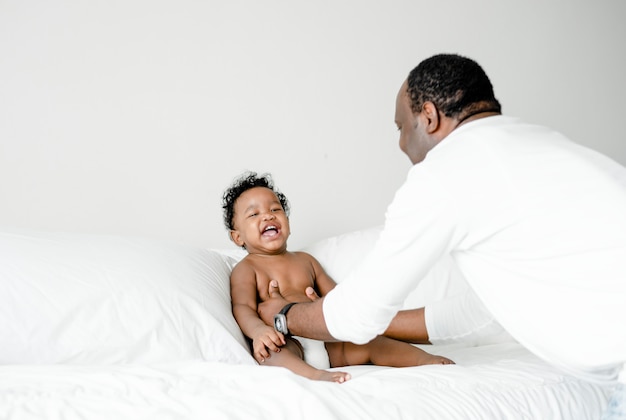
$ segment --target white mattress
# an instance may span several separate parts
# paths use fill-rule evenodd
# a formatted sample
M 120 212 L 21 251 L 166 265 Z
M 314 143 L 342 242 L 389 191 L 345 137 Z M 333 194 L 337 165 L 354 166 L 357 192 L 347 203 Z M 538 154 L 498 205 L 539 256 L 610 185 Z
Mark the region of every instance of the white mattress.
M 406 368 L 355 366 L 346 368 L 354 378 L 343 384 L 310 381 L 285 369 L 257 365 L 247 351 L 244 338 L 233 317 L 229 292 L 229 275 L 234 258 L 209 250 L 135 238 L 0 230 L 0 420 L 36 420 L 246 419 L 446 419 L 562 419 L 583 420 L 600 418 L 612 390 L 570 377 L 537 358 L 514 341 L 470 347 L 466 343 L 428 348 L 430 352 L 450 357 L 457 365 L 434 365 Z M 333 275 L 354 264 L 366 244 L 371 244 L 375 234 L 360 233 L 327 240 L 311 248 Z M 423 297 L 439 296 L 448 283 L 441 281 Z
M 458 364 L 446 366 L 435 365 L 406 368 L 389 368 L 369 366 L 357 366 L 345 368 L 352 373 L 353 379 L 343 384 L 311 381 L 295 375 L 283 368 L 196 361 L 143 365 L 49 365 L 45 366 L 11 365 L 0 366 L 0 418 L 8 420 L 25 419 L 187 419 L 414 419 L 598 419 L 609 399 L 610 389 L 578 380 L 563 374 L 538 359 L 516 343 L 502 343 L 472 348 L 448 347 L 429 348 L 433 352 L 451 357 Z

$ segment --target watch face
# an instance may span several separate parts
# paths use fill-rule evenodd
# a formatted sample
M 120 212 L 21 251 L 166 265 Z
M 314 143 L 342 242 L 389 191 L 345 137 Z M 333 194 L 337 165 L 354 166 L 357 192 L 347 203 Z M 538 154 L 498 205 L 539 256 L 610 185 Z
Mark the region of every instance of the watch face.
M 274 324 L 275 330 L 284 334 L 287 334 L 286 317 L 286 316 L 281 314 L 277 314 L 274 318 Z

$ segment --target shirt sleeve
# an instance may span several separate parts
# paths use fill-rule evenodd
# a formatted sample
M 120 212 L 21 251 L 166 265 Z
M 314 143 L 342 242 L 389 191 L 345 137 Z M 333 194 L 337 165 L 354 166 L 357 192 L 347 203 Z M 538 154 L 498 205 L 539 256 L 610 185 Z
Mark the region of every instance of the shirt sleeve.
M 460 343 L 469 346 L 492 344 L 515 341 L 496 320 L 494 316 L 487 310 L 473 291 L 470 289 L 463 293 L 434 302 L 425 307 L 425 321 L 430 343 L 438 345 Z
M 458 243 L 464 232 L 458 228 L 458 207 L 451 196 L 440 186 L 436 178 L 428 175 L 427 169 L 423 169 L 421 164 L 410 169 L 408 179 L 397 192 L 387 211 L 385 225 L 378 241 L 370 255 L 325 297 L 323 308 L 324 316 L 329 331 L 334 338 L 359 344 L 366 343 L 383 332 L 402 305 L 404 300 L 439 259 Z

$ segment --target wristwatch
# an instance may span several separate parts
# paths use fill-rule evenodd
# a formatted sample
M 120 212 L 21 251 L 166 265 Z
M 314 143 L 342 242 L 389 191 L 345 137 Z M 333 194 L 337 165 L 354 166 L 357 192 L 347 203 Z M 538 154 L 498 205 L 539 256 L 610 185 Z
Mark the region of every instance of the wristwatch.
M 280 312 L 274 316 L 274 326 L 275 330 L 287 336 L 291 335 L 290 334 L 287 325 L 287 321 L 286 314 L 296 302 L 291 302 L 282 308 Z

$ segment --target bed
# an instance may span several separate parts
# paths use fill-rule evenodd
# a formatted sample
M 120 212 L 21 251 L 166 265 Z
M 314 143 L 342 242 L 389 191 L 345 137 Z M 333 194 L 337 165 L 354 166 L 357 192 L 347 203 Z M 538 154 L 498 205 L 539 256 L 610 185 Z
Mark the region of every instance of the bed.
M 366 366 L 347 367 L 353 378 L 344 384 L 310 381 L 282 368 L 259 366 L 252 358 L 231 313 L 228 277 L 233 265 L 243 255 L 239 249 L 204 249 L 169 242 L 118 236 L 41 232 L 4 228 L 0 235 L 0 419 L 415 419 L 599 419 L 612 389 L 578 380 L 541 361 L 512 339 L 497 339 L 470 346 L 459 343 L 422 348 L 452 358 L 457 365 L 433 365 L 405 368 Z M 378 227 L 332 237 L 304 248 L 317 257 L 336 280 L 361 259 L 375 240 Z M 407 299 L 407 306 L 423 302 L 426 295 L 436 298 L 455 291 L 446 281 L 425 283 Z

